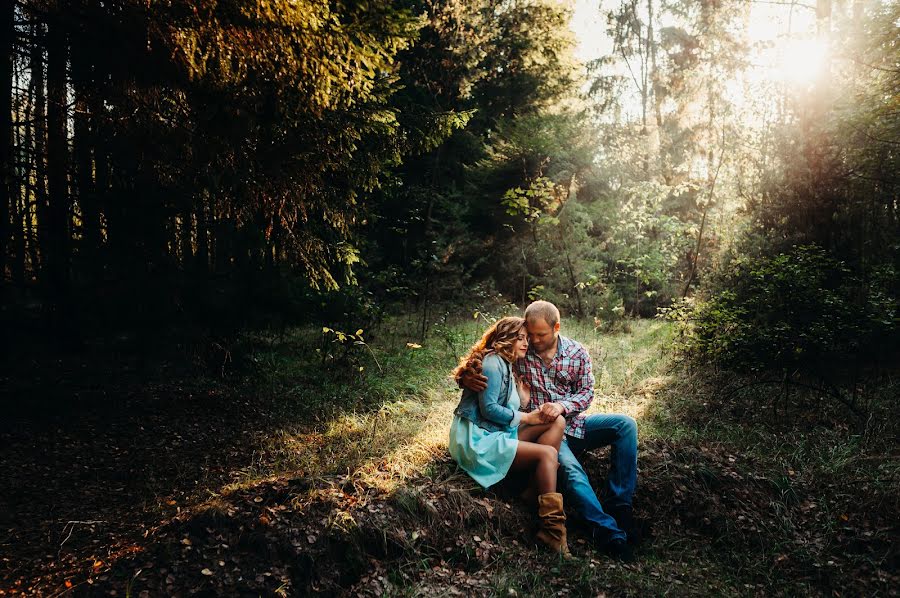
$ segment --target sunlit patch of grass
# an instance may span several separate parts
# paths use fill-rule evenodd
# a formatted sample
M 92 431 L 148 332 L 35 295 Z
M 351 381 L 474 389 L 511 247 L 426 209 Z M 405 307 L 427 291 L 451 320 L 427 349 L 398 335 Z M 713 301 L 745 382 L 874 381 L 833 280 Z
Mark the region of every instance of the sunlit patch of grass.
M 486 323 L 479 320 L 465 320 L 434 327 L 430 336 L 416 348 L 410 348 L 411 336 L 389 323 L 359 358 L 365 370 L 345 378 L 323 366 L 318 355 L 309 352 L 318 337 L 314 330 L 288 331 L 281 345 L 270 338 L 259 344 L 252 362 L 261 364 L 263 387 L 272 398 L 272 417 L 284 422 L 281 427 L 259 439 L 259 446 L 243 469 L 235 474 L 237 484 L 281 474 L 312 476 L 354 473 L 365 477 L 368 482 L 388 490 L 409 477 L 423 473 L 433 463 L 446 458 L 447 434 L 459 391 L 448 376 L 457 361 L 480 336 Z M 602 335 L 587 323 L 568 321 L 566 333 L 584 343 L 593 356 L 598 389 L 591 412 L 619 412 L 642 418 L 659 387 L 666 383 L 659 370 L 667 363 L 661 347 L 670 337 L 670 324 L 657 321 L 636 321 L 628 334 Z M 379 361 L 381 370 L 369 366 L 368 354 Z

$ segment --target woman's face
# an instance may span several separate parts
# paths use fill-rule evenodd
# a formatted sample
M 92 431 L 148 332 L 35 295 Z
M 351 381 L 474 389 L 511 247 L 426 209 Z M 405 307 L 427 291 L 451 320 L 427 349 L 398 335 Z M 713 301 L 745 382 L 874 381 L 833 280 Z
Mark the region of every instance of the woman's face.
M 528 348 L 528 342 L 527 333 L 525 327 L 522 327 L 518 332 L 516 341 L 514 346 L 515 348 L 515 354 L 516 358 L 523 358 L 525 355 Z

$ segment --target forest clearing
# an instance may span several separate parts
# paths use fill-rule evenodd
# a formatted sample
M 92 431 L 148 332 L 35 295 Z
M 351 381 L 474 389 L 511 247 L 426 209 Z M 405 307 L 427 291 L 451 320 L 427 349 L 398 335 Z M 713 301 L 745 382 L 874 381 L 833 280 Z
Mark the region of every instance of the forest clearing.
M 620 564 L 598 553 L 580 529 L 572 528 L 572 561 L 563 561 L 535 547 L 529 531 L 535 523 L 519 499 L 479 490 L 447 456 L 446 438 L 457 394 L 447 368 L 479 333 L 477 322 L 457 322 L 419 348 L 407 348 L 409 320 L 393 322 L 372 347 L 385 374 L 345 362 L 329 372 L 336 384 L 322 387 L 320 361 L 304 350 L 318 331 L 298 330 L 283 338 L 249 338 L 231 357 L 251 372 L 236 385 L 234 376 L 182 379 L 177 368 L 116 363 L 105 388 L 119 397 L 113 410 L 97 394 L 96 380 L 79 377 L 79 362 L 64 363 L 40 384 L 50 405 L 64 391 L 66 408 L 33 419 L 9 418 L 0 434 L 7 451 L 1 473 L 19 500 L 4 499 L 3 575 L 13 592 L 50 596 L 70 590 L 77 595 L 301 595 L 313 592 L 335 595 L 790 595 L 890 595 L 896 588 L 897 477 L 895 380 L 885 380 L 868 418 L 838 423 L 839 404 L 811 393 L 804 398 L 815 410 L 780 404 L 778 393 L 705 370 L 690 372 L 670 359 L 671 323 L 636 322 L 631 332 L 597 334 L 591 326 L 573 321 L 565 332 L 582 339 L 597 358 L 597 397 L 593 410 L 631 413 L 640 423 L 639 480 L 634 509 L 651 523 L 653 532 L 632 564 Z M 605 453 L 599 452 L 584 460 L 593 480 L 605 476 Z
M 11 0 L 0 7 L 0 596 L 829 596 L 898 596 L 900 583 L 900 1 L 879 0 Z

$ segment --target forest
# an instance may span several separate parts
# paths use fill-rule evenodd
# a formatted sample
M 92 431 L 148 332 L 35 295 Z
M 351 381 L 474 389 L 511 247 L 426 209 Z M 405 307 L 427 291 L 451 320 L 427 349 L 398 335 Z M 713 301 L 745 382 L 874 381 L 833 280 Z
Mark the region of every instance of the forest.
M 419 596 L 735 596 L 892 596 L 900 580 L 900 2 L 883 0 L 9 0 L 0 9 L 0 455 L 0 596 Z M 647 529 L 631 561 L 612 558 L 569 504 L 569 559 L 535 547 L 536 515 L 514 493 L 476 485 L 448 452 L 448 436 L 461 389 L 449 374 L 490 325 L 540 299 L 560 308 L 562 336 L 581 342 L 594 364 L 591 414 L 622 413 L 638 422 L 637 486 L 632 507 Z M 611 474 L 616 449 L 600 448 L 578 457 L 595 489 Z

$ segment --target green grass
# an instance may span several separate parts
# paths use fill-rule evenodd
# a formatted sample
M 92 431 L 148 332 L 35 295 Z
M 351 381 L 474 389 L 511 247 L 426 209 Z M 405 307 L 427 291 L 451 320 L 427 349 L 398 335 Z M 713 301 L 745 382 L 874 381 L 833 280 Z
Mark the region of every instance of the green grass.
M 870 422 L 859 430 L 840 424 L 839 413 L 821 409 L 814 414 L 795 408 L 790 418 L 772 413 L 764 387 L 736 398 L 723 391 L 723 379 L 705 367 L 691 371 L 673 361 L 674 326 L 664 321 L 631 321 L 628 332 L 601 333 L 588 322 L 564 321 L 561 333 L 582 342 L 592 355 L 597 394 L 591 412 L 624 412 L 638 419 L 643 472 L 636 503 L 657 518 L 657 543 L 642 549 L 638 565 L 623 567 L 578 544 L 579 555 L 560 571 L 545 561 L 537 568 L 521 567 L 521 559 L 534 557 L 522 547 L 510 549 L 474 576 L 476 586 L 498 595 L 595 595 L 738 595 L 818 593 L 870 556 L 862 555 L 829 566 L 849 519 L 866 517 L 865 508 L 873 509 L 874 526 L 893 504 L 885 498 L 897 493 L 897 459 L 891 456 L 888 424 Z M 266 394 L 281 427 L 260 439 L 251 463 L 233 488 L 251 485 L 264 478 L 282 475 L 315 477 L 348 473 L 362 484 L 396 496 L 397 505 L 412 517 L 418 507 L 404 484 L 418 478 L 483 497 L 446 459 L 446 435 L 459 392 L 447 374 L 485 328 L 485 321 L 469 319 L 434 326 L 424 341 L 405 331 L 417 329 L 414 321 L 399 319 L 387 322 L 367 344 L 354 346 L 344 355 L 327 348 L 336 357 L 322 360 L 320 330 L 295 330 L 280 342 L 259 337 L 246 340 L 251 363 L 259 364 L 247 387 Z M 433 573 L 432 566 L 468 567 L 470 548 L 455 550 L 442 561 L 443 545 L 422 546 L 388 570 L 391 594 L 441 593 L 450 581 Z M 866 479 L 866 495 L 840 487 L 843 479 Z M 509 534 L 487 523 L 478 529 L 509 542 Z M 592 474 L 598 483 L 603 472 L 594 461 Z M 691 499 L 680 506 L 669 503 L 679 497 Z M 691 518 L 693 509 L 708 515 Z
M 322 359 L 322 332 L 318 329 L 297 329 L 277 338 L 256 335 L 245 338 L 241 348 L 248 371 L 247 392 L 265 395 L 272 417 L 283 424 L 265 436 L 243 471 L 239 484 L 289 472 L 301 472 L 305 475 L 325 475 L 355 470 L 389 456 L 398 472 L 404 463 L 396 460 L 397 454 L 413 455 L 412 461 L 417 450 L 438 451 L 459 392 L 449 377 L 450 370 L 480 336 L 487 322 L 471 319 L 433 327 L 428 339 L 420 343 L 414 335 L 402 333 L 412 323 L 400 319 L 387 322 L 373 341 L 345 349 L 339 343 L 325 343 L 326 352 L 336 357 Z M 632 333 L 602 335 L 586 324 L 573 321 L 562 332 L 583 342 L 593 356 L 598 395 L 592 411 L 619 409 L 636 415 L 661 382 L 655 375 L 669 362 L 663 348 L 671 336 L 671 325 L 658 321 L 635 321 Z

